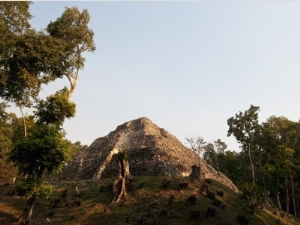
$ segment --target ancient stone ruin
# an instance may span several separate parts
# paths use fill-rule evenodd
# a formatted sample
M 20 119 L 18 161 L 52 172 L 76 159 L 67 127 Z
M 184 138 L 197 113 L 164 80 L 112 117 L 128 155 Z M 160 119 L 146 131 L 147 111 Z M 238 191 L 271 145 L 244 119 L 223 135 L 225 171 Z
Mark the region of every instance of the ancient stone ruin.
M 174 136 L 164 129 L 159 127 L 147 118 L 143 117 L 141 118 L 127 122 L 117 127 L 114 131 L 110 132 L 107 136 L 96 139 L 93 143 L 64 168 L 62 172 L 56 176 L 56 179 L 65 180 L 85 180 L 89 179 L 114 178 L 118 176 L 119 169 L 117 155 L 121 152 L 126 153 L 130 169 L 130 174 L 133 176 L 189 176 L 192 171 L 192 166 L 199 164 L 199 156 L 187 148 Z M 235 191 L 239 191 L 236 187 L 226 176 L 212 168 L 203 161 L 201 161 L 201 171 L 205 178 L 210 178 L 219 181 Z

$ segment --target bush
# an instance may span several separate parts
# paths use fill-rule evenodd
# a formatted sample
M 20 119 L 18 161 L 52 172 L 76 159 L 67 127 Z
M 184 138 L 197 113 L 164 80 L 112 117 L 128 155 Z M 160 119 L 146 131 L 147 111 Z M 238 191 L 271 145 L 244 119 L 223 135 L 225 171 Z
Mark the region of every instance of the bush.
M 181 182 L 180 184 L 179 182 L 178 189 L 181 190 L 186 189 L 188 187 L 188 183 L 186 182 Z
M 67 198 L 69 191 L 65 189 L 62 194 L 61 196 L 64 198 Z
M 190 216 L 188 217 L 192 220 L 196 220 L 200 219 L 200 211 L 192 211 L 191 213 L 190 211 Z
M 238 215 L 237 220 L 239 224 L 244 225 L 248 225 L 250 221 L 251 220 L 247 217 L 243 215 Z
M 225 205 L 224 204 L 221 200 L 217 199 L 215 199 L 212 204 L 215 206 L 216 206 L 222 209 L 225 209 Z
M 210 217 L 215 217 L 216 213 L 216 210 L 215 209 L 211 207 L 207 207 L 206 215 Z
M 224 195 L 224 192 L 222 191 L 217 191 L 216 194 L 221 197 L 225 196 Z
M 194 195 L 193 195 L 189 197 L 188 198 L 186 201 L 187 203 L 191 205 L 195 205 L 197 200 L 197 197 Z
M 163 189 L 164 188 L 168 188 L 170 186 L 171 182 L 171 181 L 167 179 L 163 179 L 162 184 Z
M 212 182 L 213 181 L 209 179 L 205 179 L 205 181 L 207 184 L 211 184 Z
M 211 192 L 213 191 L 208 191 L 207 195 L 209 198 L 214 200 L 215 198 L 215 193 Z
M 168 204 L 170 204 L 174 203 L 175 197 L 174 195 L 171 195 L 168 200 Z

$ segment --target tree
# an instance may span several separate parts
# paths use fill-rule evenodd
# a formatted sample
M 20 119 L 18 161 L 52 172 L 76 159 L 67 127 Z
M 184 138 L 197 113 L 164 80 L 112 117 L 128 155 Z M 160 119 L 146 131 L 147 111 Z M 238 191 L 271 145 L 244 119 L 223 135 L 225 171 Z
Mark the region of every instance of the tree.
M 28 10 L 30 3 L 26 2 L 2 2 L 0 5 L 0 11 L 1 15 L 0 22 L 0 29 L 3 39 L 0 43 L 0 97 L 6 101 L 15 103 L 20 109 L 23 119 L 25 115 L 23 109 L 25 107 L 31 107 L 37 100 L 42 84 L 46 84 L 59 78 L 65 76 L 69 79 L 71 86 L 67 96 L 69 100 L 74 91 L 79 77 L 79 72 L 84 66 L 84 60 L 83 53 L 87 51 L 95 51 L 95 46 L 93 40 L 93 31 L 88 27 L 89 15 L 86 9 L 81 14 L 76 7 L 66 9 L 62 16 L 54 22 L 50 22 L 47 28 L 47 33 L 43 31 L 37 32 L 30 27 L 29 20 L 31 16 Z M 27 131 L 26 122 L 24 118 L 24 136 L 27 137 Z
M 114 197 L 113 202 L 117 203 L 121 202 L 123 203 L 126 201 L 127 197 L 127 187 L 130 183 L 132 178 L 131 177 L 129 170 L 129 165 L 127 157 L 128 157 L 126 150 L 125 152 L 119 152 L 117 155 L 118 159 L 119 171 L 119 175 L 117 180 L 115 180 L 114 185 L 114 192 L 115 196 Z
M 62 76 L 59 63 L 63 56 L 60 50 L 60 43 L 56 40 L 47 35 L 42 32 L 37 32 L 30 27 L 29 20 L 32 16 L 28 13 L 30 2 L 0 2 L 0 9 L 1 16 L 0 21 L 0 28 L 2 36 L 0 47 L 0 97 L 6 101 L 15 103 L 20 110 L 23 118 L 24 130 L 24 136 L 27 137 L 27 130 L 24 111 L 23 110 L 24 107 L 31 107 L 36 99 L 41 89 L 41 85 L 45 84 Z
M 23 213 L 19 220 L 22 224 L 31 224 L 31 218 L 33 209 L 35 202 L 38 197 L 45 197 L 49 196 L 51 192 L 51 188 L 42 184 L 45 177 L 60 169 L 65 161 L 69 160 L 69 153 L 68 151 L 70 143 L 64 139 L 63 133 L 55 126 L 47 124 L 35 124 L 27 138 L 17 142 L 10 153 L 10 160 L 17 166 L 19 173 L 25 179 L 23 179 L 17 183 L 17 190 L 19 195 L 28 197 L 27 204 L 23 211 Z
M 195 165 L 192 167 L 192 171 L 190 176 L 196 178 L 202 179 L 204 178 L 204 174 L 201 174 L 201 156 L 203 151 L 204 151 L 206 143 L 202 137 L 200 136 L 199 136 L 195 138 L 194 137 L 186 138 L 190 146 L 190 149 L 196 153 L 199 157 L 198 167 L 197 165 Z
M 65 12 L 55 21 L 48 24 L 47 30 L 52 37 L 61 41 L 64 54 L 64 59 L 61 63 L 61 65 L 64 69 L 63 73 L 67 78 L 69 80 L 70 86 L 68 99 L 70 99 L 75 90 L 77 82 L 79 78 L 79 72 L 84 66 L 84 62 L 85 60 L 82 54 L 87 51 L 92 52 L 96 50 L 95 45 L 93 39 L 94 33 L 88 26 L 89 21 L 90 17 L 87 10 L 83 10 L 81 14 L 77 7 L 70 8 L 66 8 Z
M 59 91 L 58 91 L 53 95 L 48 96 L 46 100 L 40 100 L 36 106 L 37 110 L 35 114 L 38 120 L 38 123 L 52 124 L 56 124 L 58 128 L 61 127 L 65 119 L 68 118 L 74 117 L 75 113 L 75 109 L 76 105 L 73 103 L 69 101 L 68 96 L 69 92 L 68 92 L 67 88 L 65 88 Z
M 263 129 L 265 140 L 263 146 L 267 155 L 263 169 L 268 178 L 267 181 L 268 189 L 271 191 L 270 196 L 276 196 L 278 206 L 281 210 L 282 206 L 281 199 L 284 198 L 286 212 L 290 213 L 290 205 L 293 207 L 293 214 L 297 216 L 296 196 L 295 191 L 296 187 L 295 182 L 295 178 L 300 171 L 298 166 L 300 162 L 300 123 L 291 121 L 284 117 L 279 117 L 271 116 L 263 125 Z M 279 194 L 280 193 L 285 193 L 285 197 Z M 292 204 L 290 204 L 290 198 L 292 199 Z
M 257 112 L 260 108 L 251 105 L 250 109 L 243 113 L 241 112 L 228 120 L 229 129 L 228 135 L 233 134 L 241 144 L 242 150 L 239 154 L 239 161 L 243 163 L 246 156 L 250 162 L 250 166 L 235 170 L 247 174 L 247 170 L 251 170 L 252 178 L 252 186 L 247 183 L 247 175 L 245 180 L 240 176 L 240 186 L 246 187 L 245 191 L 251 196 L 252 203 L 256 205 L 261 203 L 268 196 L 271 201 L 277 204 L 280 210 L 284 210 L 288 213 L 292 213 L 297 217 L 299 214 L 299 201 L 300 197 L 298 193 L 300 189 L 299 183 L 300 175 L 300 123 L 291 121 L 284 117 L 271 116 L 267 121 L 260 124 L 258 122 L 258 116 Z M 222 171 L 223 167 L 221 162 L 220 167 Z
M 70 154 L 71 158 L 75 157 L 76 156 L 81 152 L 85 150 L 88 146 L 86 145 L 82 145 L 80 141 L 76 141 L 76 142 L 71 144 L 70 149 Z
M 0 98 L 13 103 L 20 108 L 23 120 L 25 138 L 19 139 L 18 119 L 14 120 L 17 129 L 13 136 L 16 141 L 9 155 L 9 159 L 16 165 L 23 178 L 17 183 L 18 194 L 28 196 L 28 201 L 20 221 L 26 224 L 30 224 L 32 211 L 36 198 L 49 195 L 50 189 L 43 184 L 44 178 L 60 168 L 69 157 L 69 148 L 70 142 L 64 139 L 64 134 L 62 127 L 64 120 L 75 115 L 75 104 L 69 101 L 75 89 L 80 70 L 84 67 L 84 53 L 94 51 L 93 32 L 88 26 L 89 15 L 86 9 L 82 13 L 75 7 L 66 9 L 60 18 L 54 22 L 50 22 L 46 30 L 38 32 L 31 28 L 29 21 L 31 17 L 29 10 L 30 2 L 0 2 L 0 29 L 1 33 L 0 52 Z M 45 100 L 37 99 L 42 86 L 65 76 L 68 78 L 71 85 L 70 90 L 64 89 L 50 96 Z M 31 107 L 37 102 L 35 114 L 36 118 L 25 115 L 23 107 Z M 33 123 L 32 127 L 27 127 L 28 118 Z
M 220 171 L 220 162 L 219 158 L 226 153 L 225 152 L 227 145 L 219 139 L 215 141 L 213 142 L 215 143 L 208 143 L 205 147 L 203 157 L 206 162 L 207 163 L 212 166 L 219 171 Z
M 25 178 L 16 184 L 19 195 L 29 197 L 27 204 L 20 219 L 21 222 L 27 224 L 31 224 L 31 216 L 35 201 L 39 197 L 47 197 L 51 192 L 49 187 L 43 185 L 43 181 L 44 177 L 61 168 L 64 162 L 70 158 L 71 143 L 64 139 L 64 135 L 61 126 L 65 119 L 75 115 L 75 104 L 68 101 L 68 91 L 64 89 L 55 93 L 54 95 L 47 97 L 46 101 L 41 100 L 38 105 L 35 114 L 37 118 L 35 125 L 29 133 L 28 137 L 17 142 L 10 153 L 10 159 L 18 168 L 19 173 Z
M 6 112 L 7 104 L 3 102 L 1 102 L 0 105 L 0 165 L 4 161 L 6 157 L 5 157 L 7 153 L 8 153 L 12 146 L 12 141 L 13 131 L 11 125 L 12 115 Z
M 253 185 L 255 186 L 256 179 L 255 178 L 255 166 L 253 158 L 253 153 L 256 149 L 257 147 L 257 143 L 255 142 L 256 138 L 257 132 L 260 128 L 260 126 L 258 122 L 258 114 L 259 108 L 260 107 L 251 105 L 249 109 L 244 112 L 240 112 L 233 117 L 229 118 L 227 121 L 229 128 L 228 132 L 228 136 L 233 135 L 235 136 L 237 140 L 241 145 L 243 151 L 247 151 L 250 163 L 251 170 L 252 180 Z

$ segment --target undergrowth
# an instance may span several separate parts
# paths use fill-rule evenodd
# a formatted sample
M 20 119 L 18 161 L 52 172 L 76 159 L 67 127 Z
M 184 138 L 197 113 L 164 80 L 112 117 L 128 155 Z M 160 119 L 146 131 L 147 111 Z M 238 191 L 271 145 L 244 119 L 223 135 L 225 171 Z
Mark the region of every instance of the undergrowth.
M 132 183 L 132 190 L 127 193 L 127 201 L 123 204 L 112 204 L 113 194 L 113 179 L 108 179 L 97 181 L 52 182 L 54 193 L 49 199 L 39 199 L 34 209 L 33 224 L 60 224 L 64 225 L 83 224 L 124 225 L 134 224 L 139 225 L 170 224 L 174 225 L 189 224 L 232 225 L 247 224 L 251 225 L 276 224 L 300 224 L 300 222 L 291 217 L 282 217 L 279 215 L 274 215 L 272 208 L 266 208 L 256 209 L 254 212 L 247 209 L 247 204 L 240 199 L 238 194 L 227 187 L 213 180 L 209 180 L 202 182 L 185 177 L 134 177 Z M 26 199 L 12 195 L 13 185 L 3 185 L 0 189 L 0 224 L 13 224 L 21 210 L 25 207 Z

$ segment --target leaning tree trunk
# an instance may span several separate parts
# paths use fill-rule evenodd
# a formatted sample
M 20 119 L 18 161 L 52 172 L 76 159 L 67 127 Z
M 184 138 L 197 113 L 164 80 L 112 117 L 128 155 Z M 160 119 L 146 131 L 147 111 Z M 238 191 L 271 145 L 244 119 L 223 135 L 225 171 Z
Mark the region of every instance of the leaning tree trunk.
M 23 213 L 20 217 L 18 221 L 20 224 L 27 225 L 31 225 L 31 218 L 33 210 L 33 208 L 37 198 L 36 196 L 33 196 L 29 198 L 27 202 L 26 206 L 23 211 Z
M 279 191 L 277 190 L 276 192 L 277 202 L 279 210 L 282 210 L 281 201 L 280 200 Z
M 70 88 L 68 96 L 68 100 L 70 100 L 76 88 L 77 83 L 79 79 L 79 68 L 76 68 L 76 72 L 73 74 L 66 75 L 68 79 L 70 84 Z
M 282 210 L 282 207 L 279 194 L 279 189 L 278 191 L 279 187 L 279 178 L 277 178 L 277 189 L 276 194 L 277 202 L 279 210 Z
M 127 160 L 122 157 L 120 157 L 118 158 L 119 170 L 119 178 L 115 181 L 114 186 L 114 191 L 115 195 L 113 201 L 113 202 L 117 203 L 122 202 L 123 204 L 126 200 L 127 195 L 126 188 L 126 183 L 127 185 L 130 181 L 130 177 L 131 177 L 129 170 L 129 164 Z

